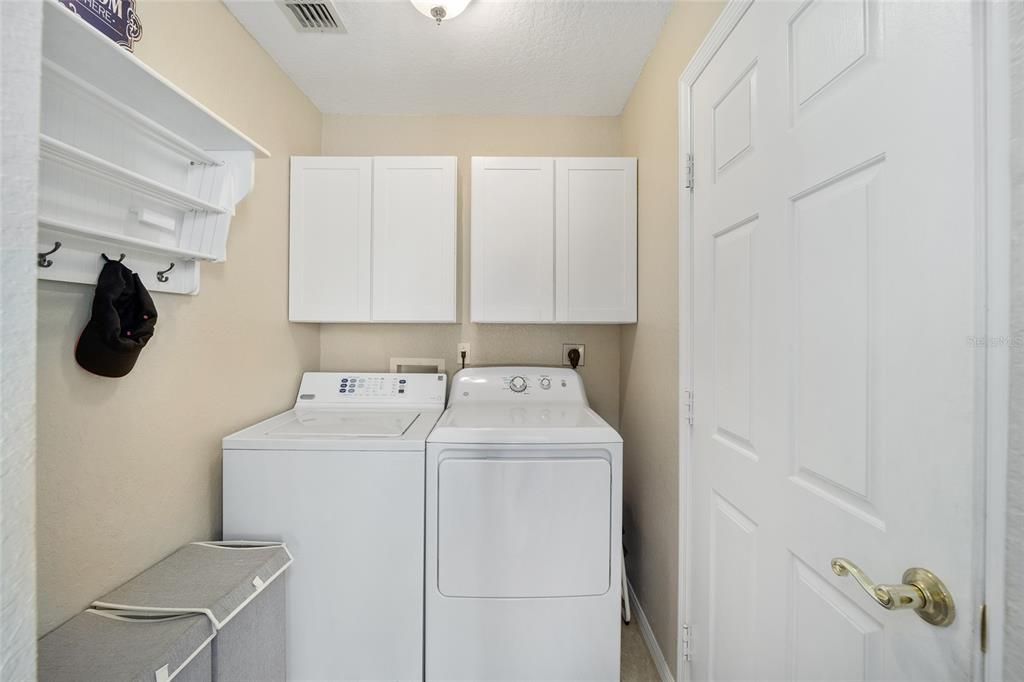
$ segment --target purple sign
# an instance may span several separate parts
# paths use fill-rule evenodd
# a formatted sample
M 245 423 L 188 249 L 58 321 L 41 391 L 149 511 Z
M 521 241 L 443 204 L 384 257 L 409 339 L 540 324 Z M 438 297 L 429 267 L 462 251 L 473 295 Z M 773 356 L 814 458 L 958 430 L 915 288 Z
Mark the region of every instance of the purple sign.
M 136 0 L 60 0 L 60 2 L 116 43 L 132 52 L 134 45 L 142 36 L 142 27 L 136 9 Z

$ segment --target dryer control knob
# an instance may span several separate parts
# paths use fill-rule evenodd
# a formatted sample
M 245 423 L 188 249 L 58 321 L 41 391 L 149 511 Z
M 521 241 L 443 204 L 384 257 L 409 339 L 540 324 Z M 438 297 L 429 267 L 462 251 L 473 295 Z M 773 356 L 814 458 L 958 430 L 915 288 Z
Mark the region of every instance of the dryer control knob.
M 551 388 L 551 382 L 550 378 L 546 377 L 542 377 L 539 382 L 542 389 L 547 390 Z
M 512 391 L 520 393 L 526 390 L 527 386 L 527 382 L 525 378 L 521 376 L 516 376 L 511 379 L 509 383 L 509 387 Z

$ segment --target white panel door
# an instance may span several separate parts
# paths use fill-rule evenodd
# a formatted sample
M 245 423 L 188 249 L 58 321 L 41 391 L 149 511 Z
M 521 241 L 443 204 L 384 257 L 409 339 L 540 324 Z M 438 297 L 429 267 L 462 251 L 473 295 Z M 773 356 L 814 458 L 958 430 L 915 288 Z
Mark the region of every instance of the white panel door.
M 558 158 L 555 162 L 556 188 L 556 319 L 560 322 L 585 323 L 630 323 L 636 321 L 637 267 L 637 164 L 635 158 Z
M 456 227 L 457 161 L 456 157 L 375 157 L 373 163 L 373 295 L 372 314 L 374 322 L 456 322 Z
M 289 282 L 289 320 L 301 322 L 342 322 L 369 321 L 371 312 L 371 259 L 372 163 L 370 158 L 334 157 L 291 157 Z
M 554 160 L 550 158 L 516 157 L 474 157 L 472 174 L 471 261 L 471 314 L 473 322 L 520 322 L 541 323 L 554 321 Z
M 971 4 L 826 0 L 758 2 L 752 5 L 693 85 L 691 105 L 695 176 L 693 207 L 693 370 L 696 401 L 692 438 L 690 615 L 693 679 L 906 680 L 968 680 L 978 649 L 976 530 L 979 416 L 975 400 L 980 354 L 969 341 L 978 334 L 978 229 L 974 199 L 977 132 Z M 830 560 L 848 557 L 879 583 L 900 583 L 905 568 L 924 566 L 945 582 L 957 604 L 956 619 L 948 628 L 929 625 L 912 611 L 885 611 L 850 578 L 832 574 Z

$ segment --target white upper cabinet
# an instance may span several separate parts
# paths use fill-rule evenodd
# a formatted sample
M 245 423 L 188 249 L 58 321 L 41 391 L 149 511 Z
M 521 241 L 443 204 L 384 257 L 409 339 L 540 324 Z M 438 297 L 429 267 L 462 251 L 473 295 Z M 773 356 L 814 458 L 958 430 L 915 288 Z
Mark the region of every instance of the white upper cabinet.
M 456 216 L 457 170 L 455 157 L 292 157 L 290 224 L 290 320 L 308 322 L 456 322 Z
M 471 292 L 471 317 L 474 322 L 554 322 L 554 301 L 554 161 L 550 158 L 499 158 L 477 157 L 473 159 L 472 179 Z
M 478 158 L 473 159 L 472 212 L 471 309 L 473 322 L 582 323 L 634 323 L 637 318 L 637 167 L 635 158 Z
M 354 322 L 371 320 L 371 262 L 372 160 L 367 158 L 324 157 L 293 157 L 291 169 L 289 301 L 291 321 Z
M 556 319 L 561 322 L 582 323 L 632 323 L 637 321 L 637 166 L 635 158 L 561 158 L 555 160 L 556 214 Z
M 372 313 L 374 322 L 456 322 L 456 233 L 457 159 L 453 157 L 374 157 L 373 214 L 373 282 Z

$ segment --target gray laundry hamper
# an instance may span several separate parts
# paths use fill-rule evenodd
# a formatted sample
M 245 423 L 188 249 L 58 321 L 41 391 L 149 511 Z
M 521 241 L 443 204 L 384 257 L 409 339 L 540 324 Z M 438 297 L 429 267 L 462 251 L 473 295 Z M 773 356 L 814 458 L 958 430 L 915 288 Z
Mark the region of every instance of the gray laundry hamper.
M 167 614 L 155 617 L 112 611 L 87 610 L 41 638 L 38 644 L 38 682 L 206 682 L 210 682 L 212 675 L 211 643 L 216 631 L 208 617 L 197 614 Z
M 93 603 L 94 608 L 147 614 L 174 613 L 198 613 L 207 616 L 216 631 L 212 647 L 212 679 L 216 682 L 284 681 L 286 677 L 285 653 L 285 580 L 277 580 L 293 561 L 283 543 L 228 542 L 198 542 L 185 546 L 107 595 Z

